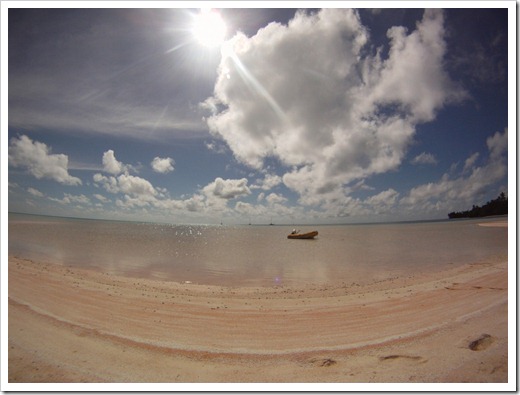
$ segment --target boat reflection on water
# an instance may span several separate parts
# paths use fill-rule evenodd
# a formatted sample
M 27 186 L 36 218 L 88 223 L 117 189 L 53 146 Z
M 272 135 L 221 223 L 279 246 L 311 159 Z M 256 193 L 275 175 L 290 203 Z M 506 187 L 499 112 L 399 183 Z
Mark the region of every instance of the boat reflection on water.
M 294 226 L 282 225 L 267 226 L 229 225 L 186 225 L 139 223 L 32 216 L 9 213 L 9 254 L 21 258 L 87 268 L 95 268 L 109 274 L 223 286 L 271 286 L 275 284 L 290 286 L 343 282 L 365 284 L 406 273 L 416 275 L 424 271 L 438 270 L 460 264 L 490 261 L 507 258 L 508 227 L 479 226 L 484 219 L 393 224 L 313 225 L 313 232 L 297 231 L 290 235 Z M 290 239 L 306 237 L 315 236 L 314 242 L 295 242 Z

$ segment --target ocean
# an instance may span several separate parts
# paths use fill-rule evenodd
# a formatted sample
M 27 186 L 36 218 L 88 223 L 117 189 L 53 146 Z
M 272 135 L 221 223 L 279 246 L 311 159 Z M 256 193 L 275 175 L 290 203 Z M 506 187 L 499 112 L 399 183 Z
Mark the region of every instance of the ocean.
M 290 240 L 286 238 L 294 226 L 258 226 L 252 225 L 230 226 L 176 225 L 63 218 L 9 213 L 8 234 L 9 255 L 36 261 L 88 268 L 123 276 L 222 286 L 301 286 L 326 283 L 367 284 L 399 276 L 407 276 L 468 263 L 483 263 L 507 258 L 508 227 L 484 227 L 477 224 L 494 219 L 455 220 L 385 224 L 300 226 L 301 231 L 317 230 L 319 234 L 315 240 Z

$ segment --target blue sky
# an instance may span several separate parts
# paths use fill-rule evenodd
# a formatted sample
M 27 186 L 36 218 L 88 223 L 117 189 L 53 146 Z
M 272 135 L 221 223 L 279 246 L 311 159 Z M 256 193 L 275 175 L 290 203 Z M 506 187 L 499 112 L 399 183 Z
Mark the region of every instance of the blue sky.
M 513 13 L 515 2 L 478 3 L 501 8 L 475 9 L 339 8 L 343 2 L 326 9 L 264 8 L 241 2 L 242 8 L 216 8 L 209 11 L 225 23 L 225 35 L 210 47 L 194 30 L 202 9 L 138 8 L 17 9 L 14 1 L 8 11 L 8 133 L 2 133 L 2 144 L 7 147 L 9 211 L 64 216 L 188 223 L 343 223 L 447 218 L 448 212 L 466 209 L 508 192 L 508 119 L 513 119 L 508 102 L 508 74 L 514 72 L 508 64 L 508 12 Z M 208 31 L 213 40 L 219 32 Z

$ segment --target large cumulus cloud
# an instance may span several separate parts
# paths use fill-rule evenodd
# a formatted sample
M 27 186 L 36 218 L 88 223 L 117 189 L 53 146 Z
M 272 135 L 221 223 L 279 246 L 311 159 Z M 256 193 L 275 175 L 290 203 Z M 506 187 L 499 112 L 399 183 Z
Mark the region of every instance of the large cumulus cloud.
M 416 125 L 434 119 L 436 112 L 446 103 L 462 99 L 465 94 L 449 77 L 442 66 L 446 49 L 442 10 L 427 10 L 414 31 L 408 32 L 402 27 L 394 27 L 387 32 L 389 53 L 384 59 L 382 48 L 372 50 L 369 32 L 362 24 L 356 11 L 348 9 L 325 9 L 313 14 L 300 12 L 286 25 L 271 23 L 251 38 L 239 33 L 226 43 L 213 96 L 203 103 L 214 112 L 207 120 L 212 133 L 226 141 L 237 159 L 253 168 L 262 169 L 266 158 L 273 157 L 281 161 L 287 169 L 283 177 L 284 184 L 300 194 L 300 203 L 312 205 L 325 204 L 343 199 L 348 202 L 348 185 L 372 175 L 394 170 L 401 164 L 414 137 Z

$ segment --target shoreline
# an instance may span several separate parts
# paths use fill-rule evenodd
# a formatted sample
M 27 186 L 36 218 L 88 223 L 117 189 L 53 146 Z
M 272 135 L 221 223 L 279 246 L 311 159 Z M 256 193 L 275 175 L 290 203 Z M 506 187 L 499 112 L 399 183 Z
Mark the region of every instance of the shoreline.
M 479 226 L 488 227 L 508 227 L 508 223 L 507 219 L 505 220 L 497 221 L 480 223 L 478 224 Z
M 435 272 L 388 279 L 365 285 L 356 284 L 256 287 L 226 287 L 114 276 L 95 271 L 9 257 L 9 361 L 8 372 L 9 382 L 230 382 L 507 382 L 507 260 L 471 264 Z M 477 351 L 468 348 L 472 342 L 482 343 L 482 349 Z

